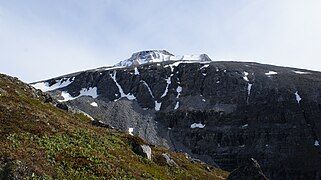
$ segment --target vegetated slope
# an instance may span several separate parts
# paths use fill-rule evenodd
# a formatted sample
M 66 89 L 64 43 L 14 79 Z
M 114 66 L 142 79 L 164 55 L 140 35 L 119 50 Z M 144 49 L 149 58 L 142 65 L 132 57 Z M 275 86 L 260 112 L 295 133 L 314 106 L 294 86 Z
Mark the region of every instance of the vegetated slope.
M 254 158 L 261 166 L 264 173 L 271 179 L 320 179 L 321 167 L 321 73 L 302 69 L 282 67 L 248 62 L 226 62 L 212 61 L 204 56 L 185 56 L 198 58 L 189 60 L 185 58 L 172 58 L 169 54 L 160 55 L 158 51 L 146 51 L 134 55 L 129 59 L 119 63 L 125 66 L 93 69 L 63 76 L 34 84 L 35 87 L 42 88 L 66 103 L 91 115 L 96 119 L 121 130 L 130 131 L 153 144 L 166 146 L 178 151 L 183 151 L 192 156 L 230 171 L 242 166 L 247 159 Z
M 80 113 L 70 113 L 57 108 L 51 103 L 50 97 L 43 93 L 34 89 L 15 78 L 0 74 L 0 179 L 25 179 L 39 178 L 50 179 L 54 178 L 61 179 L 130 178 L 139 178 L 181 179 L 183 178 L 192 179 L 219 179 L 226 178 L 228 173 L 188 158 L 183 154 L 170 152 L 165 149 L 152 146 L 152 161 L 145 158 L 134 153 L 133 148 L 137 145 L 145 144 L 145 142 L 139 138 L 110 129 L 101 127 L 93 126 L 90 118 Z M 166 155 L 168 162 L 164 156 L 165 153 Z

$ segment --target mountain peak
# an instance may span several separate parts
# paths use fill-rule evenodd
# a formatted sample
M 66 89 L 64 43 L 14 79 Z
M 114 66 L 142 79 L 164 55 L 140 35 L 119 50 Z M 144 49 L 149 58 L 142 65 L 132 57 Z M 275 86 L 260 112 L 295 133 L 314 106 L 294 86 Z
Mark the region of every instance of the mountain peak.
M 211 61 L 211 60 L 206 54 L 190 55 L 176 56 L 169 52 L 165 50 L 147 50 L 145 51 L 140 51 L 135 53 L 128 59 L 122 61 L 116 64 L 115 66 L 128 67 L 133 66 L 137 66 L 143 64 L 155 62 L 174 61 L 199 61 L 203 62 L 206 61 Z

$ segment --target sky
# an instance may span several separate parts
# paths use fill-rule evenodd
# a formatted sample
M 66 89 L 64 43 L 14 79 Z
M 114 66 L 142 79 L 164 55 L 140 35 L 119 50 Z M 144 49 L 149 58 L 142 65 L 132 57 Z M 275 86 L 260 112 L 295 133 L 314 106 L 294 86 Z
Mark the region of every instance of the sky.
M 0 72 L 17 77 L 26 82 L 33 82 L 50 78 L 69 73 L 98 67 L 111 65 L 130 57 L 132 53 L 143 50 L 156 49 L 164 49 L 176 55 L 207 53 L 212 60 L 249 61 L 321 71 L 321 0 L 201 0 L 197 1 L 193 0 L 27 0 L 0 0 Z

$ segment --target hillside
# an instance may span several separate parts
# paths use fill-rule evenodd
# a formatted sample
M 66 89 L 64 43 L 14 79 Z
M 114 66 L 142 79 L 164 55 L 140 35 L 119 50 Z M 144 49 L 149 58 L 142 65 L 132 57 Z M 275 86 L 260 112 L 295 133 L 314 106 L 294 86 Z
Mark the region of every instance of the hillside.
M 221 170 L 192 159 L 181 153 L 176 153 L 148 144 L 139 138 L 116 130 L 96 126 L 92 125 L 92 120 L 83 114 L 79 113 L 73 113 L 54 107 L 55 101 L 45 94 L 23 83 L 17 79 L 4 75 L 0 75 L 0 179 L 108 179 L 112 178 L 119 179 L 144 179 L 148 178 L 157 179 L 222 179 L 227 177 L 228 173 Z M 136 147 L 141 145 L 146 145 L 151 147 L 152 153 L 152 157 L 150 161 L 137 153 Z
M 254 158 L 261 166 L 264 173 L 271 179 L 295 179 L 303 177 L 307 179 L 319 179 L 321 172 L 321 151 L 320 147 L 321 133 L 321 72 L 249 62 L 213 61 L 206 55 L 191 55 L 179 57 L 165 51 L 151 51 L 135 52 L 129 59 L 120 62 L 115 66 L 93 69 L 62 76 L 33 84 L 34 87 L 47 91 L 56 98 L 70 106 L 81 110 L 107 125 L 112 126 L 117 129 L 137 135 L 151 144 L 164 146 L 176 151 L 187 153 L 193 157 L 231 172 L 242 165 L 250 158 Z

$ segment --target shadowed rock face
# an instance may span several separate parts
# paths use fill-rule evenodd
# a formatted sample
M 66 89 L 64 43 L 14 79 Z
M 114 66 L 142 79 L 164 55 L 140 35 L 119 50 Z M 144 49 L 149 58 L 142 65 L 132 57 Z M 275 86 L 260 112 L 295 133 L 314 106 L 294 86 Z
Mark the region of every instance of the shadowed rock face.
M 321 73 L 317 72 L 252 63 L 228 62 L 208 62 L 169 61 L 165 62 L 147 64 L 136 67 L 109 69 L 100 68 L 64 76 L 65 79 L 74 78 L 72 83 L 67 86 L 49 92 L 62 100 L 61 92 L 67 93 L 73 97 L 80 96 L 82 88 L 97 87 L 97 98 L 83 96 L 74 100 L 66 102 L 71 106 L 76 107 L 97 119 L 116 128 L 126 131 L 133 127 L 133 133 L 154 144 L 163 145 L 178 151 L 186 152 L 192 156 L 231 171 L 238 167 L 245 159 L 255 158 L 261 166 L 264 173 L 271 179 L 293 179 L 298 178 L 319 179 L 321 174 L 321 162 L 319 141 L 321 141 Z M 53 84 L 64 77 L 47 80 Z M 92 106 L 91 102 L 96 102 L 98 106 Z
M 260 165 L 258 163 L 255 159 L 252 158 L 247 161 L 241 166 L 232 172 L 231 173 L 227 179 L 230 180 L 268 180 L 268 179 L 264 174 L 261 169 Z

